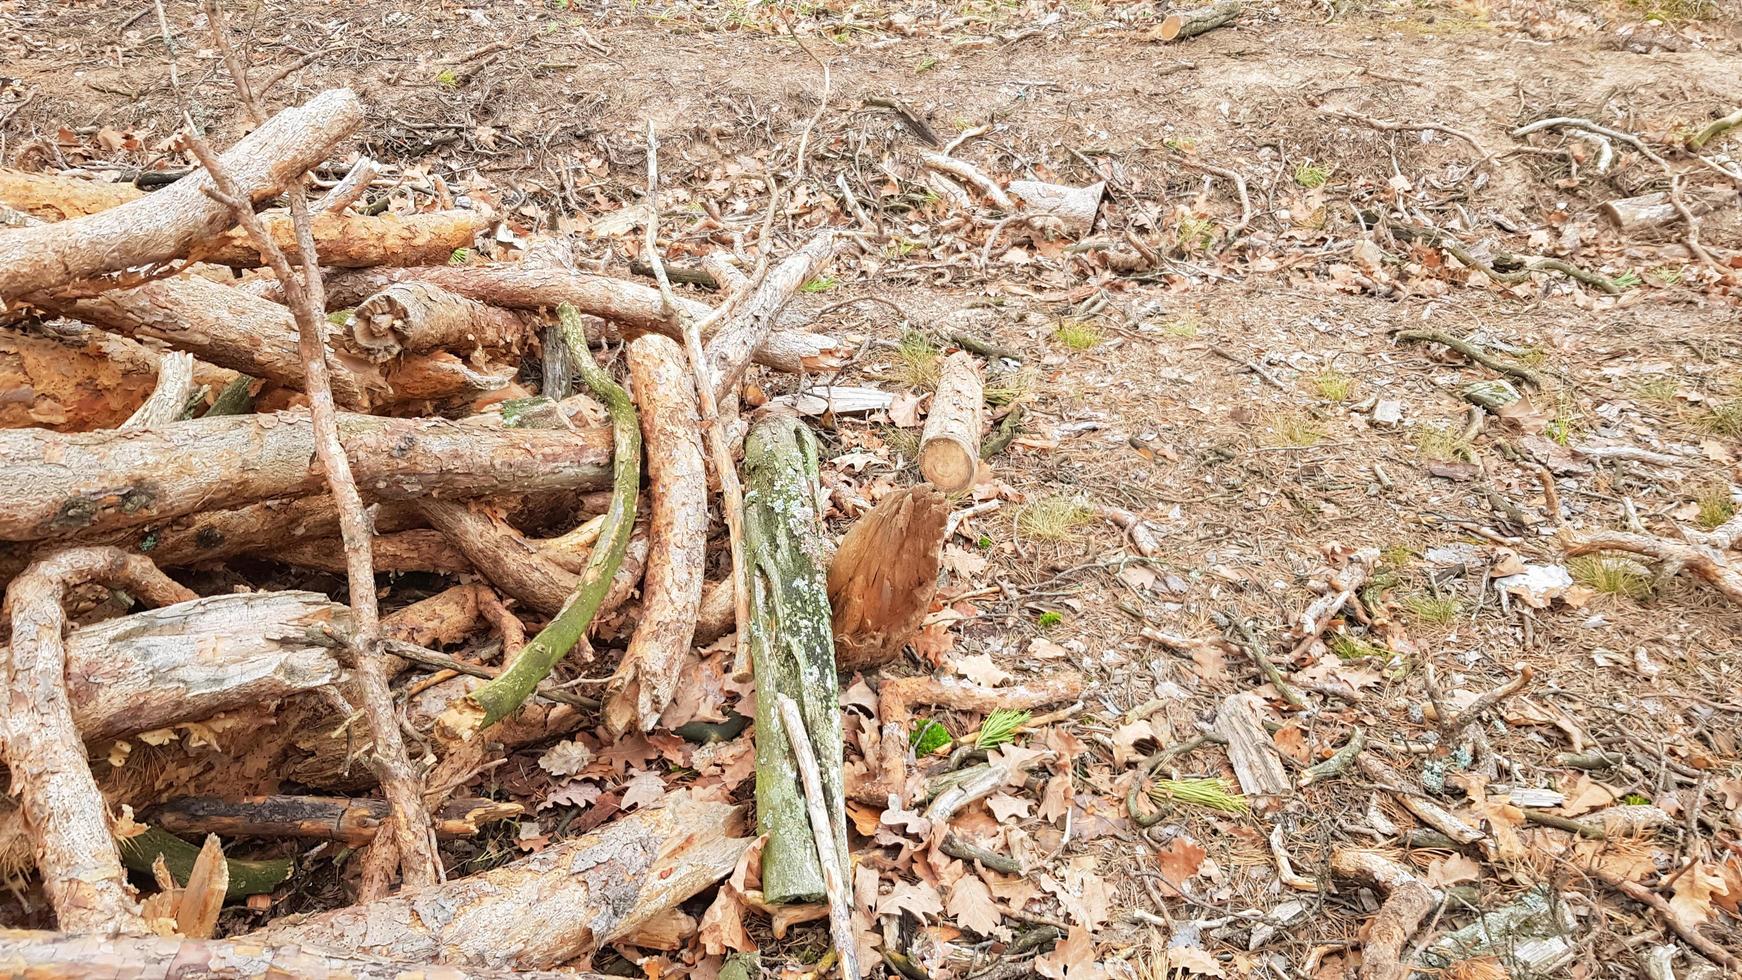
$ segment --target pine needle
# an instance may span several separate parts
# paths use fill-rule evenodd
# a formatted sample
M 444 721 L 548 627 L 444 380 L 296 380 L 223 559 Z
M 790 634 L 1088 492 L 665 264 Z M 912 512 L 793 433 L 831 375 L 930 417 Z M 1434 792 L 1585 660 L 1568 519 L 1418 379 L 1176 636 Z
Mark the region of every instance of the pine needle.
M 1177 803 L 1196 805 L 1223 812 L 1234 813 L 1246 813 L 1250 807 L 1245 797 L 1235 792 L 1224 779 L 1217 777 L 1178 780 L 1168 779 L 1154 780 L 1148 791 L 1149 798 L 1158 805 Z
M 1026 710 L 1006 709 L 1001 708 L 991 712 L 982 723 L 974 745 L 981 749 L 990 749 L 1004 744 L 1012 740 L 1017 733 L 1031 718 L 1031 712 Z

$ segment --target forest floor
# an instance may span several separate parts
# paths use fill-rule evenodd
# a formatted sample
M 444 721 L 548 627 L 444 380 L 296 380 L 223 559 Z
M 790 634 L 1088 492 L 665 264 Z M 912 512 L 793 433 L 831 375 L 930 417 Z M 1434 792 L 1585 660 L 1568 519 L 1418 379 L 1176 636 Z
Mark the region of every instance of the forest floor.
M 956 3 L 371 3 L 237 3 L 258 74 L 290 68 L 270 98 L 281 105 L 338 84 L 358 90 L 371 117 L 352 147 L 404 170 L 398 208 L 428 207 L 442 193 L 496 209 L 505 221 L 486 253 L 555 230 L 622 274 L 636 255 L 647 121 L 659 129 L 668 262 L 753 242 L 768 197 L 763 176 L 808 168 L 774 225 L 782 249 L 822 226 L 859 227 L 841 186 L 874 218 L 865 249 L 808 286 L 785 318 L 871 341 L 838 382 L 898 392 L 887 413 L 818 419 L 837 512 L 915 479 L 918 406 L 957 325 L 1018 355 L 991 365 L 1002 406 L 1021 405 L 1021 431 L 973 491 L 981 506 L 947 546 L 939 614 L 896 674 L 942 669 L 987 682 L 1085 672 L 1085 710 L 1030 741 L 1066 755 L 1070 806 L 1017 786 L 966 825 L 1025 864 L 1024 879 L 961 868 L 871 812 L 854 850 L 885 878 L 878 911 L 903 913 L 905 943 L 1000 952 L 1011 938 L 1056 922 L 1070 938 L 1030 965 L 1049 976 L 1343 976 L 1383 894 L 1344 882 L 1329 892 L 1334 851 L 1377 846 L 1443 893 L 1422 945 L 1541 889 L 1555 909 L 1531 928 L 1566 937 L 1548 972 L 1569 977 L 1637 976 L 1678 925 L 1742 950 L 1741 608 L 1705 580 L 1614 553 L 1569 558 L 1561 535 L 1630 528 L 1669 540 L 1725 525 L 1742 505 L 1742 210 L 1722 173 L 1695 170 L 1686 193 L 1731 193 L 1699 226 L 1716 268 L 1689 253 L 1682 224 L 1625 236 L 1598 217 L 1603 202 L 1666 190 L 1663 168 L 1620 138 L 1603 149 L 1566 129 L 1512 130 L 1552 116 L 1584 117 L 1666 150 L 1742 104 L 1742 10 L 1729 0 L 1249 3 L 1239 24 L 1175 44 L 1156 41 L 1156 4 L 973 0 Z M 0 162 L 128 179 L 161 166 L 185 100 L 216 138 L 233 138 L 239 116 L 217 58 L 190 34 L 171 60 L 151 8 L 0 0 Z M 1407 796 L 1357 768 L 1236 814 L 1174 802 L 1147 831 L 1127 819 L 1126 792 L 1148 752 L 1201 733 L 1232 693 L 1257 691 L 1291 781 L 1362 729 L 1368 748 L 1483 833 L 1475 848 L 1399 847 Z M 983 126 L 953 153 L 997 178 L 1108 185 L 1097 226 L 1084 240 L 1053 240 L 989 220 L 926 186 L 919 153 Z M 1501 375 L 1437 345 L 1394 338 L 1414 328 L 1468 337 L 1542 383 L 1473 425 L 1465 386 Z M 1359 549 L 1376 549 L 1371 579 L 1318 641 L 1290 647 L 1301 612 Z M 1497 265 L 1503 252 L 1560 259 L 1596 274 L 1594 283 L 1544 271 L 1497 282 L 1439 248 L 1443 234 Z M 1667 825 L 1592 841 L 1532 817 L 1582 818 L 1620 803 L 1659 807 Z M 601 955 L 595 966 L 704 976 L 719 963 L 695 949 Z M 828 941 L 816 923 L 764 948 L 764 965 L 802 975 Z M 545 798 L 560 790 L 527 750 L 485 790 Z M 1513 937 L 1484 949 L 1458 976 L 1532 975 Z M 1444 716 L 1527 671 L 1528 683 L 1465 730 L 1441 730 Z M 1156 775 L 1235 778 L 1223 748 L 1205 744 Z M 1303 688 L 1304 711 L 1257 670 L 1244 645 L 1259 644 Z M 1132 511 L 1160 541 L 1149 556 L 1093 505 Z M 1661 888 L 1669 914 L 1623 899 L 1602 874 Z M 546 808 L 521 844 L 573 818 L 567 805 Z M 1325 887 L 1309 892 L 1284 885 L 1275 854 Z M 959 736 L 980 719 L 942 706 L 932 718 Z M 1742 128 L 1702 150 L 1742 158 Z M 1250 218 L 1231 182 L 1197 164 L 1243 174 Z M 1703 963 L 1682 943 L 1671 975 Z M 197 21 L 196 5 L 169 2 L 176 23 Z M 763 375 L 765 394 L 785 393 L 793 379 Z M 1615 765 L 1568 764 L 1601 749 Z

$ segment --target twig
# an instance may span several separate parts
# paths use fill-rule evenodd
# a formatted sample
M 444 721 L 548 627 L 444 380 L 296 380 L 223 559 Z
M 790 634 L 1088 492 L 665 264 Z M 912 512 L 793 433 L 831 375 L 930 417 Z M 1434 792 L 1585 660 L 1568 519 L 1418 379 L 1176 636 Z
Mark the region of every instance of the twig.
M 1714 121 L 1700 131 L 1686 142 L 1689 149 L 1698 150 L 1706 143 L 1732 129 L 1742 126 L 1742 106 L 1727 115 Z
M 1413 786 L 1398 772 L 1371 754 L 1363 754 L 1356 761 L 1357 765 L 1372 779 L 1397 798 L 1401 804 L 1424 823 L 1446 835 L 1460 846 L 1464 846 L 1486 840 L 1488 835 L 1473 827 L 1427 798 L 1418 787 Z
M 1647 906 L 1657 912 L 1677 935 L 1702 956 L 1732 972 L 1742 971 L 1742 958 L 1729 952 L 1701 934 L 1694 925 L 1687 923 L 1665 899 L 1636 882 L 1629 881 L 1599 868 L 1592 868 L 1591 874 L 1627 897 Z
M 1237 171 L 1206 163 L 1178 154 L 1173 154 L 1171 158 L 1180 163 L 1206 173 L 1232 181 L 1235 185 L 1242 208 L 1242 218 L 1227 231 L 1228 246 L 1232 246 L 1240 234 L 1250 223 L 1254 215 L 1245 178 Z
M 830 907 L 831 936 L 840 960 L 841 975 L 849 980 L 857 980 L 860 975 L 857 962 L 857 943 L 852 924 L 852 906 L 834 837 L 828 802 L 824 798 L 820 773 L 803 717 L 795 701 L 785 694 L 776 694 L 778 707 L 803 784 L 805 801 Z M 844 801 L 835 801 L 837 807 L 844 806 Z
M 1302 876 L 1295 872 L 1290 859 L 1283 845 L 1283 827 L 1279 824 L 1273 828 L 1269 838 L 1270 849 L 1278 870 L 1278 880 L 1289 887 L 1302 891 L 1313 893 L 1321 893 L 1323 889 L 1316 879 Z
M 1685 242 L 1691 253 L 1703 263 L 1717 272 L 1723 279 L 1729 279 L 1730 271 L 1715 259 L 1704 247 L 1700 241 L 1699 234 L 1701 226 L 1699 219 L 1689 207 L 1681 194 L 1681 187 L 1686 174 L 1675 174 L 1671 178 L 1668 190 L 1670 202 L 1684 222 L 1687 231 Z
M 682 317 L 657 247 L 658 203 L 657 137 L 651 119 L 647 125 L 647 188 L 649 212 L 645 240 L 646 256 L 659 288 L 664 316 L 682 338 L 697 388 L 700 412 L 710 456 L 720 486 L 722 511 L 728 531 L 733 580 L 735 639 L 734 674 L 741 677 L 749 673 L 749 601 L 748 568 L 744 547 L 744 517 L 743 490 L 716 397 L 714 379 L 702 346 L 700 323 Z M 722 304 L 721 311 L 735 305 L 754 290 L 757 277 L 753 277 Z
M 1460 139 L 1472 146 L 1482 156 L 1473 167 L 1485 165 L 1494 159 L 1494 154 L 1489 151 L 1473 136 L 1467 132 L 1441 124 L 1429 122 L 1396 122 L 1374 119 L 1347 112 L 1330 112 L 1331 115 L 1364 125 L 1377 130 L 1389 132 L 1417 132 L 1424 131 L 1439 132 Z
M 1396 340 L 1436 343 L 1455 351 L 1474 361 L 1500 373 L 1514 378 L 1531 388 L 1542 388 L 1543 378 L 1535 371 L 1522 365 L 1499 358 L 1470 341 L 1437 330 L 1402 330 L 1393 335 Z
M 1266 371 L 1253 360 L 1244 359 L 1218 346 L 1212 346 L 1207 349 L 1213 354 L 1231 362 L 1253 373 L 1266 383 L 1275 388 L 1285 392 L 1289 390 L 1287 386 Z
M 339 213 L 359 199 L 368 189 L 378 172 L 378 167 L 373 159 L 363 156 L 358 159 L 344 177 L 316 202 L 313 210 L 317 213 Z
M 1249 622 L 1243 619 L 1235 621 L 1235 628 L 1244 642 L 1240 644 L 1287 703 L 1303 711 L 1312 711 L 1311 705 L 1284 677 L 1280 669 L 1264 652 L 1262 643 L 1255 634 Z
M 1562 542 L 1569 557 L 1605 551 L 1618 551 L 1640 555 L 1663 563 L 1670 569 L 1690 572 L 1709 583 L 1736 602 L 1742 602 L 1742 573 L 1732 567 L 1724 553 L 1702 544 L 1677 542 L 1647 534 L 1627 532 L 1596 532 L 1579 535 L 1562 532 Z
M 1365 745 L 1365 734 L 1363 728 L 1355 727 L 1347 743 L 1326 759 L 1308 768 L 1297 785 L 1303 788 L 1316 782 L 1339 774 L 1347 768 L 1361 752 Z
M 305 367 L 305 392 L 309 403 L 316 454 L 326 476 L 339 516 L 345 551 L 353 627 L 350 652 L 374 743 L 371 764 L 392 807 L 391 829 L 399 850 L 404 888 L 414 891 L 434 884 L 442 878 L 431 820 L 422 803 L 421 775 L 409 763 L 382 659 L 372 551 L 372 529 L 338 432 L 326 341 L 325 300 L 301 177 L 290 182 L 289 205 L 304 274 L 300 282 L 288 259 L 253 210 L 246 194 L 221 170 L 218 157 L 191 128 L 187 144 L 213 180 L 209 195 L 229 207 L 276 275 L 298 327 L 298 350 Z M 264 117 L 249 88 L 245 70 L 229 42 L 217 0 L 204 0 L 213 39 L 231 73 L 239 98 L 257 124 Z
M 1530 683 L 1534 672 L 1532 666 L 1521 664 L 1517 666 L 1518 674 L 1511 680 L 1480 695 L 1466 707 L 1455 715 L 1441 721 L 1441 732 L 1452 733 L 1460 731 L 1467 725 L 1475 722 L 1481 715 L 1522 690 Z
M 972 164 L 938 153 L 926 152 L 921 154 L 922 162 L 930 169 L 949 174 L 973 184 L 1000 210 L 1013 213 L 1017 211 L 1015 203 L 998 183 Z
M 500 670 L 466 662 L 408 642 L 394 639 L 386 639 L 383 646 L 388 653 L 406 660 L 447 671 L 488 680 L 499 676 Z M 534 695 L 550 701 L 580 708 L 596 709 L 601 705 L 599 700 L 566 692 L 550 685 L 541 684 L 534 688 Z

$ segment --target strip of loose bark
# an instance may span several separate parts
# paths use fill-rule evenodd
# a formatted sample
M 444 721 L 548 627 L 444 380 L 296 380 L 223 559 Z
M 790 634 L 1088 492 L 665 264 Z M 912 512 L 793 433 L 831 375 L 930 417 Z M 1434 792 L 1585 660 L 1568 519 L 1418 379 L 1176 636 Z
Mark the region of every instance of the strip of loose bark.
M 406 895 L 293 920 L 287 918 L 241 938 L 262 943 L 334 946 L 406 960 L 476 964 L 496 969 L 546 969 L 583 957 L 729 875 L 752 839 L 739 836 L 743 818 L 737 806 L 699 800 L 681 790 L 619 818 L 586 835 L 556 843 L 541 852 L 508 865 Z
M 1225 697 L 1218 711 L 1214 725 L 1215 733 L 1227 740 L 1228 755 L 1242 792 L 1248 796 L 1278 798 L 1290 792 L 1292 785 L 1281 762 L 1280 754 L 1262 725 L 1263 714 L 1262 701 L 1254 692 L 1243 692 Z
M 520 312 L 493 307 L 427 283 L 410 282 L 394 284 L 358 304 L 351 333 L 357 347 L 374 361 L 386 361 L 403 353 L 445 349 L 459 351 L 482 349 L 515 353 L 527 347 L 536 325 L 530 317 Z
M 646 450 L 651 502 L 649 555 L 642 590 L 642 615 L 623 658 L 606 689 L 604 718 L 608 732 L 618 736 L 633 726 L 649 732 L 675 694 L 680 669 L 691 644 L 702 600 L 708 524 L 707 494 L 697 394 L 679 345 L 668 337 L 649 335 L 630 343 L 626 359 Z
M 967 351 L 958 351 L 943 360 L 940 378 L 923 431 L 918 456 L 918 465 L 926 479 L 945 493 L 959 492 L 971 486 L 978 471 L 984 410 L 982 383 L 978 361 Z
M 154 390 L 163 355 L 136 342 L 101 331 L 86 329 L 75 332 L 0 330 L 0 428 L 44 427 L 64 431 L 83 431 L 118 427 Z M 234 373 L 195 362 L 193 385 L 219 389 L 235 377 Z
M 522 265 L 432 266 L 399 269 L 381 268 L 343 272 L 333 276 L 330 284 L 336 304 L 357 303 L 397 282 L 425 282 L 493 306 L 522 310 L 553 309 L 566 302 L 582 313 L 615 322 L 633 331 L 663 333 L 678 339 L 663 316 L 657 289 L 596 274 Z M 798 330 L 774 332 L 755 347 L 754 362 L 789 373 L 823 371 L 844 366 L 853 348 L 833 338 Z M 679 312 L 702 321 L 713 312 L 711 308 L 695 301 L 679 299 Z
M 848 530 L 830 564 L 827 582 L 838 669 L 844 672 L 875 669 L 894 660 L 923 623 L 935 593 L 945 529 L 950 510 L 947 499 L 935 488 L 920 485 L 887 494 Z
M 303 796 L 262 796 L 233 801 L 215 797 L 182 797 L 153 807 L 141 814 L 141 819 L 165 831 L 185 835 L 217 834 L 226 837 L 292 838 L 341 841 L 358 847 L 372 842 L 391 812 L 383 800 Z M 432 815 L 435 831 L 443 839 L 474 837 L 484 825 L 521 815 L 524 806 L 479 797 L 450 800 Z
M 194 976 L 216 980 L 251 980 L 262 977 L 317 977 L 353 980 L 606 980 L 605 975 L 567 971 L 496 970 L 461 966 L 433 966 L 412 957 L 398 961 L 353 953 L 330 952 L 300 945 L 267 946 L 242 940 L 201 940 L 172 937 L 111 937 L 19 930 L 0 930 L 0 974 L 37 980 L 176 980 Z
M 804 284 L 816 276 L 837 253 L 841 240 L 831 232 L 819 234 L 796 253 L 772 269 L 759 287 L 721 325 L 706 345 L 706 355 L 717 398 L 723 399 L 735 390 L 745 371 L 767 340 L 776 318 Z
M 112 549 L 71 549 L 36 564 L 12 581 L 6 592 L 5 611 L 13 627 L 10 657 L 0 661 L 0 688 L 6 692 L 0 717 L 0 757 L 7 765 L 33 838 L 44 887 L 61 928 L 71 931 L 132 935 L 148 931 L 126 881 L 110 830 L 107 805 L 92 776 L 73 716 L 67 689 L 66 616 L 61 604 L 69 589 L 90 583 L 123 589 L 149 604 L 167 605 L 195 598 L 192 593 L 165 577 L 148 560 Z
M 1186 39 L 1235 22 L 1242 12 L 1242 0 L 1219 0 L 1212 5 L 1168 14 L 1155 33 L 1157 39 L 1165 42 Z
M 62 434 L 38 430 L 0 431 L 0 540 L 36 540 L 161 522 L 199 510 L 235 507 L 255 501 L 313 493 L 327 482 L 316 468 L 314 438 L 308 412 L 197 419 L 147 432 Z M 572 432 L 501 428 L 431 419 L 391 419 L 340 412 L 337 424 L 361 487 L 375 499 L 414 499 L 430 496 L 475 496 L 507 490 L 519 492 L 600 488 L 609 480 L 608 434 L 587 428 Z
M 321 266 L 336 268 L 368 268 L 380 266 L 415 266 L 447 262 L 455 250 L 472 246 L 477 235 L 489 223 L 485 215 L 472 210 L 447 210 L 406 215 L 384 214 L 376 216 L 330 213 L 312 215 L 311 228 Z M 190 255 L 197 260 L 239 268 L 256 268 L 264 264 L 258 249 L 246 236 L 233 233 L 195 246 Z M 280 248 L 289 249 L 296 241 L 292 222 L 283 214 L 267 218 L 265 224 Z
M 54 290 L 66 284 L 139 265 L 181 258 L 200 242 L 233 227 L 237 220 L 229 207 L 207 195 L 217 185 L 201 170 L 150 196 L 97 214 L 43 226 L 0 232 L 0 299 Z M 275 195 L 328 154 L 331 148 L 364 121 L 362 102 L 348 89 L 334 89 L 321 93 L 301 107 L 284 110 L 265 122 L 218 159 L 248 202 L 258 203 Z

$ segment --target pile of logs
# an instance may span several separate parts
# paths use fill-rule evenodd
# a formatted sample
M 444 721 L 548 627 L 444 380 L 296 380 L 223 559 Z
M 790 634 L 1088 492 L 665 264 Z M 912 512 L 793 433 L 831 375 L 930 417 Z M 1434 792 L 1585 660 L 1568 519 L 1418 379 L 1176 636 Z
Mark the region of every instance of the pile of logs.
M 201 166 L 155 192 L 78 177 L 0 171 L 0 551 L 10 643 L 0 654 L 0 754 L 17 797 L 0 802 L 0 869 L 39 882 L 60 932 L 0 932 L 0 971 L 45 977 L 196 968 L 206 977 L 331 972 L 380 977 L 439 962 L 454 976 L 538 975 L 648 927 L 731 872 L 759 832 L 766 902 L 827 903 L 844 923 L 848 870 L 837 662 L 860 669 L 888 662 L 920 625 L 930 603 L 949 509 L 939 491 L 923 486 L 887 495 L 833 548 L 822 527 L 816 439 L 799 419 L 770 410 L 740 418 L 737 392 L 751 365 L 804 374 L 844 366 L 851 345 L 822 331 L 774 328 L 785 306 L 849 244 L 830 231 L 753 270 L 710 259 L 723 302 L 706 303 L 590 265 L 563 239 L 536 239 L 519 254 L 485 262 L 471 251 L 494 219 L 474 209 L 396 215 L 364 204 L 377 170 L 362 158 L 322 197 L 304 204 L 304 184 L 364 118 L 356 95 L 336 89 L 267 118 L 221 155 L 189 138 Z M 598 724 L 614 735 L 655 729 L 692 647 L 737 633 L 740 670 L 756 679 L 756 828 L 740 807 L 682 790 L 518 862 L 448 881 L 437 843 L 521 813 L 519 805 L 455 796 L 502 752 Z M 363 849 L 357 903 L 218 941 L 213 931 L 223 901 L 270 893 L 294 872 L 287 862 L 224 860 L 212 835 L 336 842 Z M 977 362 L 965 353 L 949 360 L 919 455 L 924 473 L 944 492 L 968 488 L 978 471 L 983 407 Z M 598 699 L 545 683 L 555 666 L 595 641 L 623 652 Z M 259 590 L 261 561 L 353 576 L 347 602 L 313 591 Z M 376 574 L 408 572 L 455 584 L 375 617 Z M 621 352 L 621 378 L 595 359 L 598 346 Z M 275 796 L 283 782 L 328 796 Z M 472 641 L 469 660 L 439 652 Z M 423 749 L 411 765 L 402 730 Z

